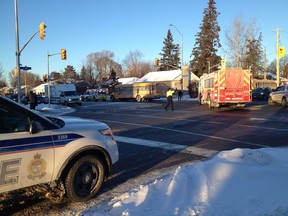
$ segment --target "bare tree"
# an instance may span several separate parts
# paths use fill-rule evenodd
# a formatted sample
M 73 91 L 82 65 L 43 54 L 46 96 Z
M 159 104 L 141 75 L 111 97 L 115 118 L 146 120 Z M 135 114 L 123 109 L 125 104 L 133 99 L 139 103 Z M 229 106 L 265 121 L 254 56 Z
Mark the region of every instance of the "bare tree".
M 41 84 L 41 79 L 39 75 L 31 72 L 26 71 L 22 71 L 21 74 L 21 85 L 28 85 L 32 87 L 35 87 Z M 11 87 L 12 86 L 16 87 L 17 85 L 17 77 L 14 76 L 14 70 L 12 70 L 8 75 L 9 77 Z
M 143 56 L 143 54 L 138 50 L 134 50 L 136 51 L 130 51 L 128 55 L 127 55 L 123 61 L 124 68 L 124 72 L 127 77 L 137 77 L 139 73 L 139 65 Z
M 227 53 L 229 58 L 229 62 L 234 66 L 241 66 L 242 59 L 243 57 L 246 44 L 245 45 L 246 35 L 246 27 L 241 16 L 237 16 L 233 21 L 231 26 L 225 31 L 226 43 L 228 50 L 226 50 L 226 54 Z
M 3 75 L 4 72 L 3 71 L 2 65 L 0 63 L 0 88 L 7 86 L 5 79 Z
M 125 76 L 128 77 L 141 77 L 145 75 L 148 72 L 153 70 L 152 63 L 148 62 L 142 61 L 143 55 L 139 50 L 135 50 L 135 51 L 132 52 L 132 51 L 127 55 L 123 61 L 124 71 Z
M 115 56 L 113 52 L 106 50 L 102 50 L 104 51 L 92 53 L 87 56 L 87 67 L 92 69 L 94 79 L 96 79 L 100 82 L 104 82 L 103 81 L 108 79 L 112 69 L 114 69 L 117 73 L 119 72 L 120 74 L 121 67 L 118 63 L 114 61 L 114 56 Z
M 235 17 L 235 18 L 232 22 L 231 26 L 225 31 L 227 50 L 224 50 L 228 57 L 229 61 L 229 63 L 233 66 L 242 67 L 245 59 L 246 58 L 245 53 L 247 53 L 248 42 L 254 40 L 259 37 L 259 29 L 257 26 L 257 22 L 256 18 L 253 18 L 250 22 L 246 24 L 243 20 L 242 16 L 239 15 Z

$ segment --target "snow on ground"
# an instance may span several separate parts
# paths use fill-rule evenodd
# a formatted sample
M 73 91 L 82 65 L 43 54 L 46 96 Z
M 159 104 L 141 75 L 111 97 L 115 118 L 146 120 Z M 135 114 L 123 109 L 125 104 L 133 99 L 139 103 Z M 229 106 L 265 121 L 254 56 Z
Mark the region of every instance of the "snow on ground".
M 260 216 L 288 216 L 288 148 L 263 148 L 261 149 L 236 149 L 229 151 L 223 151 L 219 153 L 211 159 L 189 164 L 184 166 L 180 166 L 173 172 L 169 174 L 165 173 L 161 176 L 111 199 L 107 202 L 104 202 L 84 210 L 75 210 L 77 215 L 90 216 L 163 216 L 171 216 L 175 215 L 188 216 Z M 56 112 L 60 110 L 59 107 L 53 111 L 54 108 L 50 108 L 50 112 Z M 38 106 L 42 111 L 47 108 Z
M 152 182 L 140 186 L 117 197 L 115 197 L 105 206 L 96 206 L 90 209 L 85 210 L 80 214 L 87 216 L 101 215 L 144 216 L 174 215 L 229 216 L 273 216 L 288 215 L 288 148 L 265 148 L 256 150 L 246 149 L 237 149 L 221 152 L 211 159 L 184 166 L 179 166 L 173 174 L 156 179 Z

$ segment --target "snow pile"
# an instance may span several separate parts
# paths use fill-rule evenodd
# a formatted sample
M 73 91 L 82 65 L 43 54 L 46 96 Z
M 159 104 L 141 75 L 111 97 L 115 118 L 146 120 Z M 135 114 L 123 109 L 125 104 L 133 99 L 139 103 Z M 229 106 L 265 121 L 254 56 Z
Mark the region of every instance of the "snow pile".
M 229 151 L 223 151 L 210 160 L 180 167 L 172 174 L 168 175 L 149 183 L 113 199 L 104 207 L 99 205 L 85 211 L 80 215 L 91 216 L 89 215 L 146 216 L 172 215 L 223 216 L 229 216 L 276 215 L 288 215 L 288 148 L 264 148 L 255 150 L 247 149 L 237 149 Z

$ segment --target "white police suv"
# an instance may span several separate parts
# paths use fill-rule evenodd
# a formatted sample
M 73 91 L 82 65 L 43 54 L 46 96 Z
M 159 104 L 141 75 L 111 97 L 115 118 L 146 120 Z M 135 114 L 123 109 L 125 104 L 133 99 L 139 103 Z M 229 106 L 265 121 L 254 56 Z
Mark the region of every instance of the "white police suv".
M 6 206 L 11 198 L 15 201 L 16 198 L 27 196 L 36 196 L 49 198 L 54 201 L 61 201 L 63 197 L 67 197 L 70 201 L 85 201 L 95 196 L 99 190 L 105 178 L 109 175 L 112 165 L 118 160 L 119 156 L 118 148 L 111 130 L 106 124 L 92 120 L 76 119 L 63 119 L 52 117 L 45 117 L 34 112 L 5 97 L 0 96 L 0 209 Z

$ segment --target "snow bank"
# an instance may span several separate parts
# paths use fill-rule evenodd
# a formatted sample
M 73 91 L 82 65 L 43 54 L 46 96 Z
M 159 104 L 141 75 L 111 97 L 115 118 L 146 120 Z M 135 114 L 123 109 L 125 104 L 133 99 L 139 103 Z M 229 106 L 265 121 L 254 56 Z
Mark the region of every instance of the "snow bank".
M 146 216 L 173 215 L 224 216 L 281 215 L 288 215 L 288 148 L 264 148 L 255 150 L 247 149 L 237 149 L 229 151 L 223 151 L 210 160 L 180 167 L 171 175 L 156 180 L 115 198 L 108 203 L 110 210 L 108 211 L 106 206 L 105 211 L 97 206 L 84 212 L 83 215 L 99 215 Z

